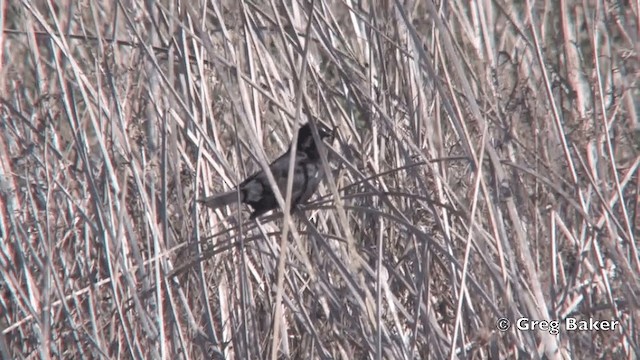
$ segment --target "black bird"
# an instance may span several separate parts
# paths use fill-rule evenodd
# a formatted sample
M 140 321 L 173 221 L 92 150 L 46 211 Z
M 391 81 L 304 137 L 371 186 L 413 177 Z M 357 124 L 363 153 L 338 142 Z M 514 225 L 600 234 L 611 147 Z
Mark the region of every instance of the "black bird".
M 299 129 L 293 177 L 291 212 L 299 204 L 308 200 L 316 190 L 324 175 L 319 152 L 313 137 L 310 123 L 306 123 Z M 238 200 L 238 188 L 239 190 L 240 202 L 250 205 L 253 209 L 250 219 L 254 219 L 263 214 L 279 207 L 277 200 L 266 175 L 262 170 L 244 180 L 238 187 L 230 191 L 197 200 L 202 204 L 215 209 L 234 203 Z M 282 155 L 270 164 L 270 169 L 283 197 L 286 197 L 286 188 L 290 157 L 291 145 L 289 149 Z M 319 138 L 322 140 L 330 136 L 330 132 L 317 125 Z

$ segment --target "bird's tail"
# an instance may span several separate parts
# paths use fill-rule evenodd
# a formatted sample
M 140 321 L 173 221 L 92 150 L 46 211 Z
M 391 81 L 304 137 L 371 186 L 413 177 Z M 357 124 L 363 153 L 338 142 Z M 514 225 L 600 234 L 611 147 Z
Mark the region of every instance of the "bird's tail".
M 215 209 L 237 202 L 238 198 L 237 190 L 233 190 L 225 193 L 218 194 L 208 197 L 197 199 L 198 202 L 208 207 Z M 240 199 L 242 202 L 242 191 L 240 194 L 241 198 Z

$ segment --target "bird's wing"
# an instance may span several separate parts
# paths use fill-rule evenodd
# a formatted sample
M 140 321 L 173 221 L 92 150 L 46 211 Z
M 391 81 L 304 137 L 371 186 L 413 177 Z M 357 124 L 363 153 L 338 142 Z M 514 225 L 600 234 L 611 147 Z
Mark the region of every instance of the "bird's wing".
M 275 202 L 275 196 L 272 191 L 266 174 L 262 170 L 244 181 L 240 187 L 245 191 L 245 199 L 248 203 L 261 201 L 264 197 L 271 196 Z M 269 167 L 274 177 L 276 183 L 283 196 L 286 196 L 286 188 L 290 157 L 288 152 L 287 152 L 271 163 Z M 292 194 L 293 204 L 297 203 L 299 193 L 301 193 L 301 188 L 306 182 L 306 175 L 301 164 L 308 162 L 308 158 L 306 154 L 302 152 L 297 152 L 296 157 L 296 162 L 294 165 L 294 174 Z

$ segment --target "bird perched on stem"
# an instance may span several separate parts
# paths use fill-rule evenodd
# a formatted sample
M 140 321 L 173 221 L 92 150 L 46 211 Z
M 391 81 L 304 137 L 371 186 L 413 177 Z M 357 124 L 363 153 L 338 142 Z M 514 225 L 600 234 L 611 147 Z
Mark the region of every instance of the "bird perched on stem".
M 313 137 L 312 130 L 310 123 L 306 123 L 299 129 L 293 174 L 294 175 L 291 198 L 291 212 L 299 204 L 308 200 L 316 191 L 324 175 L 318 147 Z M 264 171 L 259 171 L 246 179 L 233 190 L 197 200 L 206 206 L 215 209 L 237 202 L 239 194 L 239 201 L 249 205 L 254 209 L 249 218 L 254 219 L 271 210 L 278 208 L 278 203 Z M 288 150 L 268 166 L 271 171 L 283 197 L 286 197 L 286 189 L 290 158 L 291 144 Z M 328 131 L 317 125 L 319 138 L 323 140 L 332 134 Z

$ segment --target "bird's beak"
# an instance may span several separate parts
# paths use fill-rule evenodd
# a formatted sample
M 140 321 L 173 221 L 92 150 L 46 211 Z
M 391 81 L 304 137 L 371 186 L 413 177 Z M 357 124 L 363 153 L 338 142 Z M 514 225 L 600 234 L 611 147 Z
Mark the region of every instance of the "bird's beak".
M 318 131 L 318 134 L 321 140 L 325 140 L 324 139 L 329 137 L 333 138 L 335 135 L 335 130 L 337 129 L 330 130 L 327 128 L 323 126 L 319 126 L 317 127 Z
M 318 129 L 319 133 L 318 133 L 321 139 L 324 139 L 332 135 L 332 133 L 327 131 L 323 129 Z

